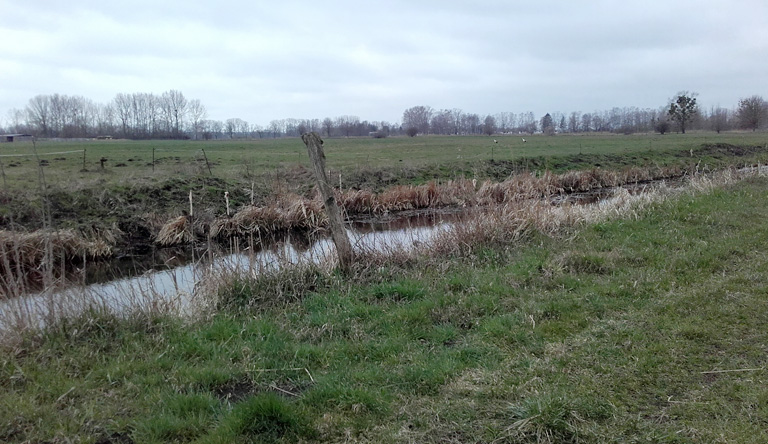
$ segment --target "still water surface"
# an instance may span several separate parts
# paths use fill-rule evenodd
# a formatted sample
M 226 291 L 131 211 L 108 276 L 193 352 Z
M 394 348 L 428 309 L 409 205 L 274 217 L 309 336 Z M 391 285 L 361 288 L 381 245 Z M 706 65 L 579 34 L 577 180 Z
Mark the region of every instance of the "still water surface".
M 336 251 L 330 238 L 321 236 L 291 235 L 264 244 L 259 248 L 233 248 L 228 250 L 218 247 L 156 250 L 143 257 L 125 259 L 94 265 L 95 272 L 84 271 L 70 278 L 71 286 L 39 292 L 0 302 L 0 328 L 10 328 L 14 325 L 44 325 L 54 319 L 64 316 L 72 316 L 94 307 L 105 308 L 117 313 L 156 309 L 163 307 L 183 312 L 196 305 L 191 303 L 208 276 L 215 275 L 216 271 L 255 274 L 276 270 L 282 267 L 303 263 L 330 263 Z M 357 252 L 371 251 L 385 252 L 394 248 L 409 250 L 430 239 L 459 220 L 468 217 L 466 213 L 438 213 L 434 214 L 398 217 L 384 222 L 354 223 L 346 231 L 354 248 Z

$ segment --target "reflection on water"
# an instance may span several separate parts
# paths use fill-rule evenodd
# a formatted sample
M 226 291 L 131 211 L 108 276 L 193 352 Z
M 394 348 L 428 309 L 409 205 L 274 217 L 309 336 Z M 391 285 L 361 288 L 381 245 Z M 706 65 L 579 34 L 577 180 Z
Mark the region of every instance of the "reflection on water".
M 125 256 L 109 260 L 89 263 L 84 269 L 70 274 L 66 280 L 87 285 L 105 283 L 142 275 L 150 271 L 164 271 L 203 261 L 210 261 L 215 258 L 221 258 L 234 253 L 240 253 L 247 256 L 260 255 L 267 257 L 274 255 L 292 257 L 306 254 L 310 257 L 327 243 L 328 235 L 324 232 L 316 233 L 293 233 L 265 238 L 233 239 L 228 248 L 218 244 L 163 248 L 154 248 L 143 254 Z M 468 217 L 468 212 L 453 211 L 437 213 L 405 215 L 401 214 L 388 220 L 355 221 L 350 224 L 348 232 L 351 241 L 362 249 L 369 248 L 380 249 L 384 247 L 385 243 L 408 238 L 408 232 L 424 228 L 429 228 L 455 222 Z M 371 233 L 382 233 L 376 236 L 370 236 Z
M 205 279 L 219 270 L 256 274 L 297 263 L 328 263 L 333 260 L 334 246 L 328 237 L 321 235 L 298 235 L 294 234 L 274 239 L 250 239 L 233 242 L 229 249 L 212 246 L 154 250 L 145 255 L 121 258 L 110 262 L 88 264 L 84 272 L 72 276 L 68 281 L 79 283 L 74 286 L 29 294 L 0 302 L 0 330 L 17 328 L 24 325 L 43 325 L 58 317 L 74 315 L 90 307 L 104 307 L 119 313 L 146 310 L 156 311 L 167 307 L 175 311 L 194 309 L 196 304 L 190 303 L 198 287 L 206 284 Z M 402 215 L 383 221 L 355 222 L 347 230 L 354 249 L 358 251 L 373 251 L 386 252 L 391 249 L 407 250 L 428 241 L 441 231 L 475 215 L 474 211 L 460 211 Z M 571 203 L 576 204 L 592 203 L 609 196 L 613 193 L 607 189 L 578 195 L 572 195 L 562 201 L 552 200 L 553 204 Z M 643 184 L 630 192 L 638 193 L 646 189 Z
M 218 269 L 253 274 L 276 270 L 287 265 L 302 263 L 327 263 L 333 261 L 334 249 L 332 241 L 323 235 L 312 236 L 292 234 L 277 239 L 237 242 L 228 250 L 217 246 L 165 249 L 158 249 L 141 256 L 123 258 L 101 263 L 87 264 L 85 272 L 75 273 L 68 281 L 78 283 L 69 287 L 34 293 L 0 302 L 0 328 L 10 328 L 9 324 L 42 325 L 53 318 L 73 315 L 94 306 L 108 308 L 119 313 L 140 310 L 157 310 L 161 304 L 182 311 L 191 307 L 190 301 L 198 286 L 205 284 L 205 279 Z M 402 217 L 384 222 L 354 223 L 347 231 L 354 249 L 359 252 L 370 251 L 384 252 L 393 248 L 409 249 L 432 238 L 435 234 L 466 215 L 445 213 Z

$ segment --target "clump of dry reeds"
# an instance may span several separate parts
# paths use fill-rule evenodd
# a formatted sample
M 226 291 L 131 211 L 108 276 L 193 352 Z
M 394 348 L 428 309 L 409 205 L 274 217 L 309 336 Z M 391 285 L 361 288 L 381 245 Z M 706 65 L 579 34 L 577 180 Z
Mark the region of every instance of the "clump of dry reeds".
M 460 179 L 462 180 L 449 181 L 443 184 L 433 181 L 423 185 L 400 185 L 389 188 L 380 193 L 376 194 L 366 190 L 359 190 L 339 191 L 337 196 L 340 203 L 348 215 L 374 215 L 401 211 L 416 210 L 428 208 L 439 208 L 449 206 L 466 206 L 474 201 L 475 190 L 472 180 Z
M 315 199 L 309 199 L 293 194 L 279 196 L 271 205 L 260 207 L 250 205 L 242 208 L 232 217 L 218 218 L 211 223 L 210 234 L 212 238 L 223 238 L 253 235 L 278 233 L 293 230 L 313 230 L 327 225 L 327 217 L 319 200 Z
M 80 257 L 102 258 L 111 255 L 116 235 L 112 233 L 106 233 L 101 236 L 89 239 L 71 228 L 63 230 L 39 230 L 31 232 L 24 232 L 0 230 L 0 263 L 9 263 L 31 266 L 38 265 L 46 254 L 65 259 Z
M 37 285 L 52 280 L 58 269 L 67 265 L 73 260 L 96 259 L 111 256 L 119 232 L 116 228 L 112 230 L 89 230 L 86 234 L 72 229 L 60 230 L 39 230 L 31 232 L 0 230 L 0 295 L 13 296 L 21 294 L 28 285 Z
M 192 224 L 189 216 L 184 215 L 175 218 L 163 226 L 160 230 L 156 238 L 156 242 L 163 246 L 170 246 L 193 242 L 196 238 L 193 231 Z

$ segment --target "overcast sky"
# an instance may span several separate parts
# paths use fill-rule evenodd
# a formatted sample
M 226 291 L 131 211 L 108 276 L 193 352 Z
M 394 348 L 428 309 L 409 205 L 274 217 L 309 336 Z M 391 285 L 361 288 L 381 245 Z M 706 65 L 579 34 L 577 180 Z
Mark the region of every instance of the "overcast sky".
M 211 119 L 241 118 L 251 123 L 266 125 L 272 119 L 333 117 L 352 114 L 366 120 L 399 121 L 405 108 L 426 104 L 436 109 L 457 108 L 483 115 L 505 111 L 534 113 L 606 110 L 615 106 L 660 107 L 680 89 L 698 92 L 700 105 L 734 107 L 740 98 L 758 94 L 768 99 L 768 0 L 660 0 L 550 1 L 476 0 L 302 1 L 226 0 L 208 1 L 0 0 L 0 121 L 13 108 L 21 109 L 37 94 L 81 95 L 100 103 L 109 103 L 117 93 L 156 93 L 177 89 L 188 99 L 201 99 Z

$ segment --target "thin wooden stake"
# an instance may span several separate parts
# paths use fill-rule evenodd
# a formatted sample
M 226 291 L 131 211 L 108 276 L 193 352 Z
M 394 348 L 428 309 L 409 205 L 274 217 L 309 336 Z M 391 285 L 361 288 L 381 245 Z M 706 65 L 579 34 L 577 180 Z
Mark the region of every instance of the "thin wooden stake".
M 203 153 L 204 157 L 209 173 L 211 177 L 213 177 L 210 165 L 205 152 L 204 149 L 201 149 L 202 153 Z
M 337 205 L 334 192 L 329 183 L 328 177 L 326 175 L 325 158 L 322 146 L 323 142 L 317 133 L 311 132 L 302 135 L 302 139 L 307 147 L 309 156 L 314 170 L 317 183 L 323 199 L 331 230 L 332 239 L 336 247 L 340 267 L 343 272 L 349 272 L 354 259 L 354 253 L 343 223 L 340 211 Z
M 1 160 L 0 161 L 0 172 L 2 173 L 2 177 L 5 190 L 7 187 L 6 177 L 3 164 Z

